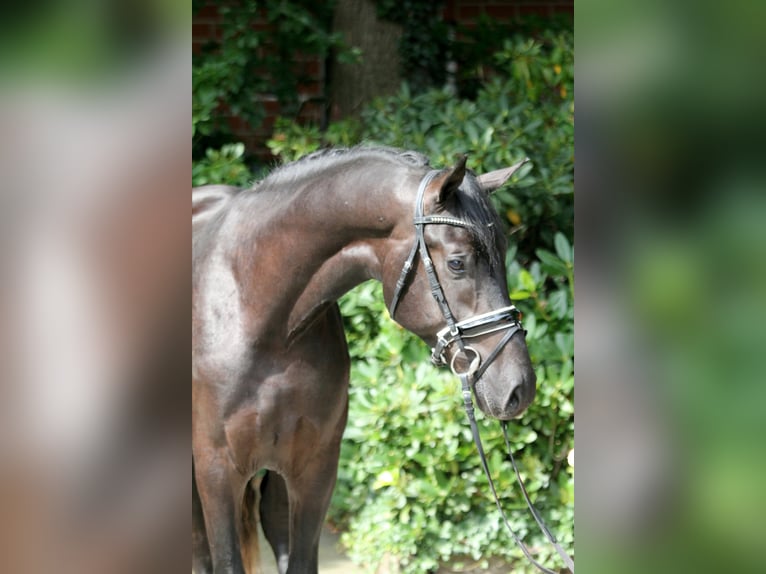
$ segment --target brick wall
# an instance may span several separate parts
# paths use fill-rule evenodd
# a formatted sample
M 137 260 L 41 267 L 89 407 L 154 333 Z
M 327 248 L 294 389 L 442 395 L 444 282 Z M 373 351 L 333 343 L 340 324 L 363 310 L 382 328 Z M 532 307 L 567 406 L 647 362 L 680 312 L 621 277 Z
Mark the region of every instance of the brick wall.
M 237 140 L 244 143 L 249 152 L 266 160 L 271 156 L 264 143 L 271 135 L 275 119 L 280 115 L 279 101 L 271 94 L 254 94 L 255 101 L 264 108 L 266 117 L 260 125 L 251 126 L 243 119 L 229 113 L 224 103 L 218 111 L 228 124 Z M 299 117 L 303 120 L 318 123 L 322 116 L 322 105 L 318 100 L 324 92 L 324 63 L 319 57 L 305 56 L 288 63 L 296 68 L 296 73 L 309 79 L 299 87 L 299 100 L 301 104 Z M 192 20 L 192 52 L 197 54 L 208 41 L 222 39 L 221 20 L 215 5 L 202 7 Z M 265 27 L 265 23 L 256 25 Z
M 507 20 L 526 15 L 536 15 L 548 17 L 558 14 L 573 14 L 574 8 L 574 0 L 505 0 L 448 0 L 445 9 L 445 18 L 456 21 L 462 24 L 468 24 L 481 14 L 486 14 L 491 17 L 500 20 Z
M 458 22 L 460 24 L 469 24 L 481 14 L 485 14 L 497 20 L 511 20 L 519 16 L 534 15 L 549 17 L 558 14 L 574 14 L 574 0 L 448 0 L 445 5 L 444 16 L 445 20 Z M 275 98 L 267 93 L 256 96 L 263 105 L 266 112 L 266 118 L 260 126 L 250 126 L 240 118 L 229 115 L 227 121 L 238 140 L 244 142 L 250 152 L 264 159 L 270 155 L 264 143 L 271 133 L 275 119 L 279 114 L 279 105 Z M 306 75 L 310 80 L 299 88 L 299 97 L 302 102 L 299 118 L 317 123 L 321 120 L 323 104 L 319 99 L 324 92 L 325 69 L 323 61 L 315 57 L 305 57 L 298 63 Z M 194 17 L 192 27 L 192 50 L 197 53 L 208 40 L 221 40 L 220 18 L 215 6 L 205 6 Z
M 202 45 L 209 40 L 220 40 L 221 34 L 218 25 L 220 18 L 215 6 L 205 6 L 194 16 L 192 26 L 192 52 L 198 52 Z

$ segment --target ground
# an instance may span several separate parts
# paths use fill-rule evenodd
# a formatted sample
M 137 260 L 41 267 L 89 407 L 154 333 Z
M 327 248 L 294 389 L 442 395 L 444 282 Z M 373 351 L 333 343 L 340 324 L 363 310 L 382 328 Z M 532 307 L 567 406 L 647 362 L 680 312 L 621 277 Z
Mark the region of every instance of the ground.
M 339 535 L 332 532 L 325 528 L 320 539 L 319 560 L 319 574 L 363 574 L 364 570 L 358 567 L 339 551 L 339 545 L 338 543 Z M 262 535 L 260 541 L 262 570 L 263 574 L 277 574 L 277 571 L 274 559 L 267 542 Z

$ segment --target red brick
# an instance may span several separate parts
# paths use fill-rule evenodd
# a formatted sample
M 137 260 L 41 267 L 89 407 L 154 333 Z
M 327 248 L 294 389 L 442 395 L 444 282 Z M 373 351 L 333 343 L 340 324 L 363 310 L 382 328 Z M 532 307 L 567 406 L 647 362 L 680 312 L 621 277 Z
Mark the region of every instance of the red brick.
M 205 40 L 211 37 L 213 33 L 214 25 L 207 21 L 198 21 L 194 20 L 192 26 L 192 38 L 194 39 Z
M 324 106 L 323 102 L 311 101 L 305 104 L 301 110 L 300 119 L 305 122 L 317 125 L 321 122 Z
M 259 136 L 258 137 L 264 141 L 270 137 L 276 120 L 277 115 L 267 115 L 264 119 L 259 128 L 255 133 Z
M 271 98 L 260 102 L 263 106 L 265 112 L 267 116 L 271 116 L 279 114 L 279 103 L 275 100 Z
M 503 4 L 492 4 L 485 6 L 484 12 L 493 18 L 503 20 L 513 19 L 517 14 L 517 7 L 508 3 Z
M 258 32 L 262 32 L 268 30 L 270 26 L 269 26 L 268 22 L 267 22 L 263 20 L 259 20 L 255 22 L 249 27 L 253 30 Z
M 562 3 L 556 4 L 552 6 L 552 12 L 556 14 L 569 14 L 574 16 L 574 5 L 573 1 L 568 3 Z
M 300 68 L 300 72 L 304 75 L 314 78 L 321 79 L 322 75 L 323 67 L 322 63 L 315 57 L 310 60 L 308 60 L 302 63 Z
M 551 6 L 549 5 L 526 5 L 522 6 L 519 6 L 518 9 L 520 15 L 537 15 L 545 17 L 549 17 L 552 13 Z
M 468 23 L 465 21 L 474 21 L 483 11 L 482 7 L 472 6 L 459 6 L 457 12 L 457 20 L 461 23 Z
M 195 21 L 198 18 L 204 18 L 219 19 L 220 17 L 217 6 L 215 5 L 206 5 L 200 9 L 194 17 Z
M 298 88 L 299 94 L 303 96 L 314 97 L 321 95 L 321 82 L 314 82 L 312 83 L 307 83 L 301 84 Z
M 252 131 L 251 127 L 246 121 L 241 118 L 237 116 L 228 116 L 228 123 L 232 130 L 236 133 L 246 133 Z
M 456 12 L 454 4 L 454 1 L 450 1 L 445 3 L 442 11 L 442 16 L 443 20 L 447 21 L 451 21 L 455 19 Z

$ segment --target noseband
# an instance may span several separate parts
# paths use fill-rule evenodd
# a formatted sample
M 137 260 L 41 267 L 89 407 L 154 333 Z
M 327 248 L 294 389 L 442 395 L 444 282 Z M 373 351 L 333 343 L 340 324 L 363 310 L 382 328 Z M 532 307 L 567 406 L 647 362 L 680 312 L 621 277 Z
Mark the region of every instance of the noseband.
M 423 214 L 425 189 L 440 171 L 432 169 L 421 181 L 417 192 L 413 222 L 416 233 L 415 239 L 396 285 L 389 309 L 390 317 L 394 317 L 403 290 L 414 267 L 415 258 L 419 254 L 423 262 L 430 285 L 432 295 L 439 306 L 447 326 L 438 332 L 436 345 L 432 348 L 431 361 L 438 366 L 449 366 L 455 375 L 460 376 L 472 377 L 475 383 L 515 333 L 522 329 L 518 310 L 512 305 L 471 317 L 461 321 L 455 321 L 434 268 L 424 237 L 425 226 L 431 224 L 448 225 L 470 229 L 474 228 L 473 224 L 459 219 L 447 216 Z M 465 340 L 504 330 L 508 331 L 484 362 L 479 352 L 465 343 Z M 454 342 L 459 348 L 448 363 L 445 353 Z M 457 360 L 462 355 L 468 364 L 466 370 L 459 370 Z
M 398 279 L 389 309 L 389 315 L 393 318 L 403 290 L 413 269 L 416 256 L 420 254 L 429 280 L 431 292 L 439 306 L 446 323 L 445 327 L 437 333 L 437 341 L 431 352 L 431 361 L 438 366 L 447 365 L 446 350 L 455 342 L 459 347 L 449 362 L 450 370 L 461 379 L 464 404 L 483 469 L 487 478 L 498 509 L 511 536 L 528 560 L 544 574 L 557 574 L 535 560 L 527 547 L 511 527 L 502 507 L 490 473 L 475 418 L 470 386 L 480 378 L 517 331 L 523 331 L 518 310 L 511 305 L 457 322 L 452 314 L 437 276 L 424 237 L 424 227 L 429 224 L 449 225 L 471 229 L 475 228 L 473 224 L 453 217 L 436 215 L 423 215 L 423 208 L 425 189 L 440 171 L 434 170 L 427 173 L 421 181 L 417 193 L 413 220 L 416 232 L 416 238 Z M 534 518 L 549 541 L 560 555 L 570 572 L 574 574 L 574 563 L 552 534 L 531 502 L 510 449 L 505 421 L 503 430 L 509 457 L 526 502 Z M 507 332 L 484 361 L 478 351 L 465 343 L 465 340 L 505 330 Z M 467 363 L 466 370 L 459 369 L 455 361 L 462 356 Z

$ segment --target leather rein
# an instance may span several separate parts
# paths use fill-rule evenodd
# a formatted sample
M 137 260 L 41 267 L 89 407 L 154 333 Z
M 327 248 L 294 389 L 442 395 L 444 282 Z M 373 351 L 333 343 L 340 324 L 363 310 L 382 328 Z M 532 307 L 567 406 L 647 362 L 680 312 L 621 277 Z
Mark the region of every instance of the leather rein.
M 517 331 L 524 333 L 518 310 L 511 305 L 457 322 L 450 309 L 431 260 L 424 236 L 425 226 L 430 224 L 449 225 L 472 229 L 474 224 L 452 217 L 436 215 L 423 215 L 425 189 L 440 171 L 432 170 L 427 173 L 421 181 L 417 192 L 413 222 L 415 227 L 416 237 L 397 282 L 389 308 L 390 317 L 394 318 L 395 312 L 418 255 L 423 262 L 429 282 L 432 295 L 439 306 L 447 326 L 437 333 L 437 341 L 431 352 L 431 361 L 438 366 L 449 366 L 451 370 L 461 381 L 465 409 L 480 459 L 497 507 L 512 538 L 530 562 L 545 574 L 558 574 L 534 560 L 528 548 L 512 529 L 500 503 L 489 469 L 475 417 L 471 389 Z M 529 497 L 512 454 L 507 432 L 507 421 L 502 421 L 502 426 L 507 452 L 526 502 L 537 524 L 561 557 L 570 572 L 574 574 L 574 562 L 551 533 Z M 487 358 L 483 361 L 479 352 L 466 343 L 465 340 L 505 330 L 505 334 Z M 445 353 L 453 343 L 459 347 L 448 364 Z M 467 364 L 465 370 L 460 369 L 455 360 L 462 354 Z

